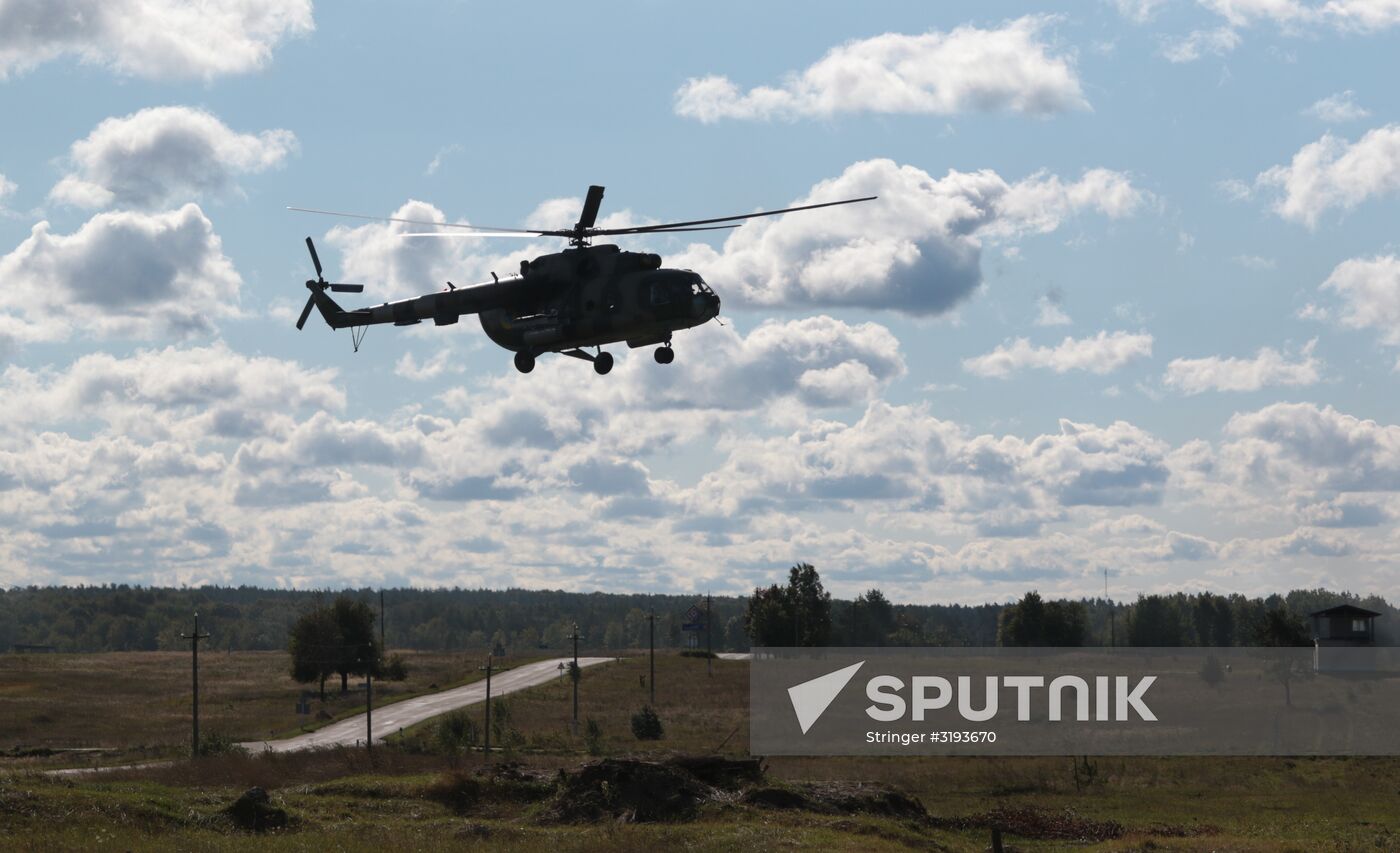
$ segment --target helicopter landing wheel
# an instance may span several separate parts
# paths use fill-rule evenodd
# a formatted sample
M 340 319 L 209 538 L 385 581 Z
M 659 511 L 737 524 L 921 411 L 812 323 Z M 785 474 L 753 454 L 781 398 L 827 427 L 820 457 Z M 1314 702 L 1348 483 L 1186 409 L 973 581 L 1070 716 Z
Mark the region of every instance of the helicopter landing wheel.
M 595 371 L 598 375 L 605 375 L 610 372 L 614 364 L 614 358 L 610 353 L 600 352 L 595 358 L 593 363 Z
M 655 361 L 659 364 L 669 364 L 673 362 L 675 355 L 674 351 L 671 346 L 666 345 L 657 348 L 654 352 Z
M 522 373 L 530 373 L 535 367 L 535 357 L 528 352 L 522 351 L 516 353 L 514 357 L 514 364 L 517 370 Z

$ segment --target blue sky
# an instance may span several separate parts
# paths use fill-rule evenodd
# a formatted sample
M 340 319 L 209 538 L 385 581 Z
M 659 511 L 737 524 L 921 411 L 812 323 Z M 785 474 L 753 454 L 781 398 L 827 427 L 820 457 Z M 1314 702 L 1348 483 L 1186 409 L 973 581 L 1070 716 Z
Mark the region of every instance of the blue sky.
M 1397 596 L 1400 422 L 1394 391 L 1400 360 L 1400 96 L 1394 89 L 1400 9 L 1382 0 L 1124 0 L 1056 6 L 1008 3 L 522 4 L 219 1 L 198 17 L 171 3 L 0 1 L 0 584 L 76 582 L 467 585 L 740 592 L 805 559 L 842 595 L 878 584 L 897 600 L 989 601 L 1026 590 L 1078 596 L 1100 590 L 1105 567 L 1119 595 L 1184 588 L 1253 593 L 1318 585 Z M 703 242 L 675 237 L 626 242 L 700 271 L 725 300 L 725 322 L 677 336 L 675 365 L 622 351 L 610 377 L 557 358 L 522 377 L 471 321 L 450 328 L 371 329 L 361 353 L 315 321 L 295 331 L 312 234 L 332 274 L 367 283 L 370 302 L 486 278 L 559 244 L 402 239 L 400 229 L 287 212 L 294 205 L 510 226 L 570 224 L 590 182 L 608 187 L 602 213 L 618 222 L 667 221 L 879 192 L 878 203 L 757 223 Z

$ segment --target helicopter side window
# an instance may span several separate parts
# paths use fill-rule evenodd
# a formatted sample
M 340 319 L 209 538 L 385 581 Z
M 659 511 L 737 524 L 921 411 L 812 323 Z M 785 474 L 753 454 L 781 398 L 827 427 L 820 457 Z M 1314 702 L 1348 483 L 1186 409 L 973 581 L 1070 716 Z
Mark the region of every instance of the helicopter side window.
M 651 303 L 654 306 L 668 305 L 686 299 L 690 296 L 690 287 L 687 283 L 661 279 L 652 282 L 650 287 Z

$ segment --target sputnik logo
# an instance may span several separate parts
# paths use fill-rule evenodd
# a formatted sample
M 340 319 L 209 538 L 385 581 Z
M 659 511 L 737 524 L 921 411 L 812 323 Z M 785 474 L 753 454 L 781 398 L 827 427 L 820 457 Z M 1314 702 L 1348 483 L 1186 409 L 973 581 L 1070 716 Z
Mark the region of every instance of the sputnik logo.
M 849 682 L 866 661 L 862 661 L 857 663 L 788 688 L 788 692 L 802 732 L 805 735 Z

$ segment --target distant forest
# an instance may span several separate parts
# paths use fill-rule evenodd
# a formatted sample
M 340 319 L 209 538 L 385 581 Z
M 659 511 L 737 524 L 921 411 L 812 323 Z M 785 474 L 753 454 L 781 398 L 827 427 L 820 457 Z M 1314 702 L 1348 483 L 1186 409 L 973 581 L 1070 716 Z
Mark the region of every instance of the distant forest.
M 211 636 L 207 649 L 286 650 L 289 629 L 302 612 L 332 600 L 340 591 L 304 591 L 242 587 L 157 588 L 109 585 L 0 589 L 0 652 L 21 645 L 50 646 L 61 652 L 164 650 L 188 648 L 178 635 L 190 629 L 195 610 Z M 498 644 L 514 655 L 542 649 L 564 651 L 575 622 L 582 633 L 581 650 L 646 649 L 649 613 L 655 612 L 657 647 L 705 646 L 705 637 L 682 630 L 685 612 L 704 597 L 525 590 L 386 589 L 386 639 L 389 649 L 482 650 Z M 1282 606 L 1298 616 L 1339 603 L 1352 603 L 1384 614 L 1377 622 L 1378 643 L 1395 645 L 1400 628 L 1400 611 L 1381 598 L 1317 590 L 1300 590 L 1261 599 L 1203 593 L 1142 597 L 1131 603 L 1082 599 L 1084 645 L 1133 645 L 1181 646 L 1250 644 L 1253 627 L 1268 611 Z M 996 645 L 1003 604 L 892 604 L 875 620 L 868 604 L 878 593 L 866 593 L 857 601 L 831 600 L 829 644 L 838 645 Z M 743 651 L 750 646 L 744 623 L 748 597 L 715 596 L 714 651 Z M 368 602 L 378 614 L 378 590 L 344 590 Z

